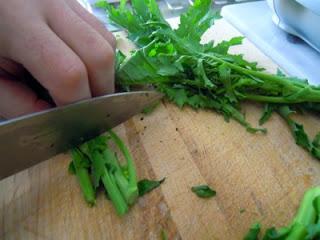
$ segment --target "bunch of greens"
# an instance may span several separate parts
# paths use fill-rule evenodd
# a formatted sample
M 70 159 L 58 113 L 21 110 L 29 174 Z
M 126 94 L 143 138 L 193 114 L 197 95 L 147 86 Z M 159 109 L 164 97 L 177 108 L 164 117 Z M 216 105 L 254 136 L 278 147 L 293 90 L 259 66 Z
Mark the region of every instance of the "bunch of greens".
M 246 120 L 244 115 L 241 111 L 240 103 L 246 100 L 272 104 L 273 108 L 267 107 L 261 123 L 269 117 L 273 110 L 285 108 L 298 108 L 304 110 L 318 111 L 320 107 L 320 88 L 309 85 L 307 81 L 285 76 L 281 73 L 275 74 L 268 74 L 254 62 L 247 62 L 241 54 L 235 55 L 228 53 L 229 48 L 242 42 L 243 37 L 237 37 L 216 44 L 212 41 L 205 44 L 201 43 L 201 37 L 220 15 L 212 9 L 212 0 L 195 0 L 193 5 L 180 17 L 180 26 L 173 30 L 163 17 L 157 5 L 156 0 L 131 0 L 131 7 L 127 7 L 127 0 L 122 0 L 117 8 L 103 0 L 95 4 L 98 7 L 106 9 L 109 19 L 114 23 L 127 30 L 128 36 L 138 47 L 128 58 L 118 50 L 116 69 L 117 84 L 124 90 L 129 90 L 133 87 L 151 85 L 180 107 L 187 105 L 195 109 L 211 109 L 223 114 L 227 121 L 231 118 L 235 119 L 250 132 L 266 132 L 266 129 L 252 127 Z M 319 159 L 318 137 L 314 143 L 310 141 L 300 124 L 294 122 L 287 113 L 283 114 L 279 110 L 281 115 L 288 123 L 298 144 L 302 146 Z
M 320 239 L 320 187 L 316 187 L 308 190 L 305 194 L 296 215 L 290 224 L 286 227 L 278 229 L 273 228 L 267 229 L 264 235 L 263 240 L 313 240 Z M 258 240 L 261 227 L 259 223 L 255 223 L 250 229 L 247 234 L 244 238 L 244 240 Z
M 96 201 L 95 192 L 102 184 L 109 199 L 110 199 L 119 215 L 124 215 L 139 196 L 141 196 L 159 186 L 164 180 L 158 181 L 142 180 L 138 183 L 137 180 L 136 171 L 132 157 L 129 151 L 121 139 L 112 131 L 108 131 L 107 135 L 100 136 L 85 143 L 71 151 L 72 155 L 72 160 L 69 166 L 69 171 L 76 175 L 86 201 L 91 206 L 95 204 Z M 125 164 L 121 164 L 117 155 L 110 146 L 111 141 L 117 146 L 124 157 L 125 161 Z

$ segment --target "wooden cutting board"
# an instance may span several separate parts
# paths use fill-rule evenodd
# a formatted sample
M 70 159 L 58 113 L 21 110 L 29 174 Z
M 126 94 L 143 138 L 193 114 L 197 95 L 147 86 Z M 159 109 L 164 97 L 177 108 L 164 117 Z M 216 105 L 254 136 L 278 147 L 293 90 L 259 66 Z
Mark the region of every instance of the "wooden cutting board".
M 294 214 L 304 192 L 309 187 L 320 183 L 320 163 L 311 157 L 306 152 L 296 145 L 286 125 L 279 116 L 273 115 L 266 125 L 269 131 L 267 135 L 247 133 L 237 122 L 226 123 L 221 115 L 207 111 L 196 111 L 186 108 L 182 110 L 164 100 L 151 115 L 138 115 L 114 129 L 127 143 L 135 159 L 139 178 L 157 179 L 166 177 L 165 183 L 159 188 L 141 198 L 125 217 L 119 218 L 102 193 L 98 197 L 97 206 L 89 208 L 84 201 L 75 177 L 69 175 L 67 169 L 71 157 L 67 154 L 62 154 L 8 178 L 0 181 L 0 239 L 7 239 L 146 239 L 159 239 L 162 230 L 168 233 L 169 239 L 242 239 L 251 224 L 259 220 L 265 227 L 286 225 Z M 277 67 L 249 42 L 245 41 L 244 45 L 233 49 L 234 52 L 242 52 L 251 60 L 258 60 L 261 65 L 274 72 Z M 205 35 L 205 39 L 225 39 L 240 34 L 223 20 L 219 20 L 212 31 Z M 210 184 L 217 192 L 217 196 L 211 199 L 199 199 L 190 191 L 190 187 L 198 184 Z M 303 116 L 298 119 L 304 123 L 308 132 L 314 135 L 320 128 L 319 119 L 313 116 Z M 244 107 L 249 122 L 256 123 L 261 113 L 261 106 L 247 103 Z M 10 161 L 10 159 L 1 159 L 1 161 Z

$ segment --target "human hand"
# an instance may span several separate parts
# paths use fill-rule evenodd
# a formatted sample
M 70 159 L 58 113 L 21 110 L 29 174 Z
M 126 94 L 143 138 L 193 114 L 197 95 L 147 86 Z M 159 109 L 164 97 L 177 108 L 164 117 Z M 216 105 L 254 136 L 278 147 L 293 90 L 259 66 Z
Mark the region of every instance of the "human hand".
M 33 77 L 47 90 L 54 101 L 58 105 L 65 105 L 79 100 L 114 92 L 114 60 L 115 38 L 97 19 L 88 12 L 75 0 L 11 0 L 9 1 L 0 1 L 0 115 L 6 118 L 10 118 L 50 108 L 50 104 L 39 98 L 35 92 L 20 81 L 26 71 L 30 72 Z

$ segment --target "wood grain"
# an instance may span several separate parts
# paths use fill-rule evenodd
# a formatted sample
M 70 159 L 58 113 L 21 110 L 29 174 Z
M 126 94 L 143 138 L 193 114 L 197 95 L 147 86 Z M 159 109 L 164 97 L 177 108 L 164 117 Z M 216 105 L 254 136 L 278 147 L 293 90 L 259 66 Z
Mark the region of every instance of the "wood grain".
M 251 224 L 259 220 L 265 227 L 286 225 L 294 214 L 304 192 L 310 186 L 318 185 L 320 181 L 320 164 L 295 144 L 286 124 L 275 114 L 266 125 L 269 131 L 267 135 L 247 133 L 237 122 L 226 123 L 221 115 L 207 111 L 195 111 L 188 108 L 181 110 L 164 100 L 151 115 L 138 115 L 114 129 L 127 143 L 135 159 L 139 177 L 157 179 L 166 177 L 166 181 L 160 188 L 141 198 L 125 217 L 119 218 L 103 194 L 99 194 L 96 207 L 90 208 L 85 204 L 75 178 L 67 173 L 67 168 L 71 157 L 67 154 L 62 154 L 8 178 L 0 181 L 0 239 L 160 239 L 160 234 L 163 229 L 168 233 L 170 239 L 241 239 Z M 249 60 L 255 59 L 270 71 L 274 71 L 277 67 L 249 42 L 245 41 L 244 45 L 233 49 L 234 52 L 243 52 Z M 219 20 L 214 29 L 204 36 L 204 41 L 212 38 L 223 39 L 240 34 L 223 20 Z M 217 197 L 206 200 L 197 198 L 189 189 L 195 184 L 210 184 L 217 192 Z M 249 122 L 256 123 L 261 113 L 261 106 L 254 104 L 245 104 L 244 108 Z M 320 129 L 319 119 L 314 116 L 298 117 L 312 135 Z

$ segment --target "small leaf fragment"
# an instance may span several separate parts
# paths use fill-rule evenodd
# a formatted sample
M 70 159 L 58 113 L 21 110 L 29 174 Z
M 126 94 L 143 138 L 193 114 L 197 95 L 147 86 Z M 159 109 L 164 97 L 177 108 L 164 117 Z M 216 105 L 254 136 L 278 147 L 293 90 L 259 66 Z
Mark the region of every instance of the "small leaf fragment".
M 192 192 L 194 192 L 198 197 L 203 198 L 210 198 L 216 196 L 216 191 L 212 189 L 207 185 L 197 185 L 199 186 L 194 186 L 191 188 Z
M 248 232 L 245 236 L 243 240 L 258 240 L 259 232 L 260 234 L 261 227 L 260 223 L 256 223 L 254 224 L 253 224 L 250 228 Z
M 161 231 L 161 240 L 168 240 L 168 236 L 167 232 L 163 229 Z
M 145 194 L 150 192 L 154 189 L 160 186 L 165 180 L 165 178 L 162 179 L 158 181 L 154 180 L 143 179 L 138 182 L 138 186 L 139 196 L 141 196 L 145 195 Z

